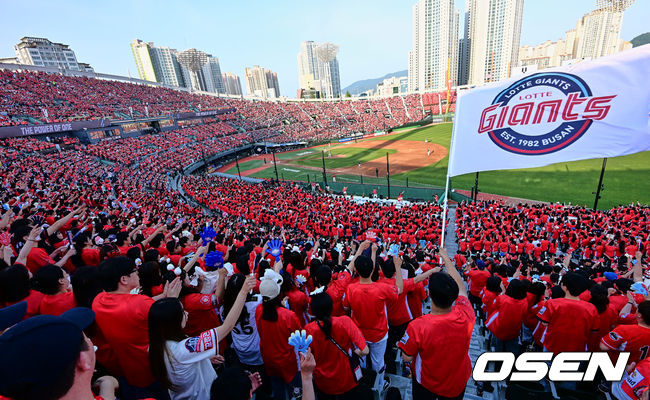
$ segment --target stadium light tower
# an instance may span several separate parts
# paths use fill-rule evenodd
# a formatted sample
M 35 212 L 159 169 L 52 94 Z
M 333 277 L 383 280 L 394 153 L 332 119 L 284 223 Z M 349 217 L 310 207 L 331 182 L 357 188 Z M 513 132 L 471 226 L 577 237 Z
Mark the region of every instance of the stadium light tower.
M 332 78 L 331 63 L 336 57 L 338 53 L 339 46 L 335 44 L 327 42 L 325 42 L 315 47 L 314 50 L 318 59 L 323 63 L 324 67 L 324 74 L 325 82 L 327 89 L 327 97 L 333 98 L 333 87 Z
M 199 72 L 208 61 L 209 55 L 206 53 L 193 48 L 180 52 L 177 57 L 179 63 L 189 71 L 191 81 L 190 88 L 192 88 L 199 91 L 204 90 L 204 85 L 201 85 L 201 81 L 199 76 Z

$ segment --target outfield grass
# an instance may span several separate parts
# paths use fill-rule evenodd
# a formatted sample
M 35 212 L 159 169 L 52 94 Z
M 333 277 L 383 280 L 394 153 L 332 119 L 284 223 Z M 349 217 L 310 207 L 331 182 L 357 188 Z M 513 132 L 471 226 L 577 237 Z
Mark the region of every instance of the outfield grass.
M 239 162 L 239 166 L 241 171 L 246 171 L 248 170 L 257 168 L 262 166 L 263 164 L 263 160 L 251 160 L 243 162 Z M 236 165 L 225 172 L 226 173 L 230 174 L 234 174 L 236 175 L 238 173 Z
M 479 178 L 479 190 L 483 192 L 551 202 L 568 202 L 581 205 L 593 206 L 595 192 L 602 164 L 602 159 L 594 159 L 552 165 L 538 168 L 528 169 L 481 172 Z M 627 156 L 608 159 L 603 182 L 604 187 L 598 208 L 608 208 L 621 204 L 627 204 L 638 201 L 644 204 L 650 203 L 650 151 Z M 424 143 L 425 138 L 430 142 L 437 143 L 449 149 L 451 134 L 451 124 L 441 124 L 397 134 L 368 139 L 369 140 L 409 140 Z M 407 175 L 410 185 L 422 184 L 444 186 L 448 160 L 447 156 L 437 163 L 405 173 L 392 176 L 391 183 L 405 182 Z M 326 159 L 327 168 L 333 168 L 349 166 L 385 155 L 386 150 L 382 150 L 380 156 L 370 153 L 364 153 L 365 149 L 341 146 L 332 146 L 332 155 L 340 151 L 348 151 L 350 155 L 339 159 Z M 305 180 L 309 173 L 312 181 L 315 175 L 321 180 L 322 175 L 316 171 L 291 168 L 300 172 L 283 171 L 280 167 L 278 173 L 284 173 L 285 179 Z M 452 178 L 452 188 L 470 190 L 474 183 L 475 174 L 468 174 Z M 320 150 L 314 148 L 315 154 L 298 159 L 306 165 L 321 167 Z M 254 176 L 267 178 L 276 177 L 272 168 L 268 168 Z M 277 156 L 281 159 L 289 159 L 296 158 L 296 154 L 310 150 L 303 150 Z M 337 176 L 337 181 L 360 181 L 358 176 Z M 370 177 L 364 177 L 364 183 L 383 183 L 385 179 L 376 180 Z
M 333 147 L 329 150 L 324 147 L 326 168 L 338 168 L 355 167 L 360 163 L 362 164 L 386 156 L 386 154 L 393 154 L 398 151 L 389 148 L 373 149 L 353 147 L 353 144 L 350 144 L 345 147 Z M 321 152 L 315 154 L 303 156 L 292 161 L 293 164 L 321 168 L 323 163 Z M 331 152 L 332 158 L 328 157 Z

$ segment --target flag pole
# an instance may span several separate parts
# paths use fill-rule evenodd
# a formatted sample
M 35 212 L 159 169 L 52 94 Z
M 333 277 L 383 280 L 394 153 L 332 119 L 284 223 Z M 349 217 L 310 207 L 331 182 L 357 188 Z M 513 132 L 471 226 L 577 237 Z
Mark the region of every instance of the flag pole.
M 600 193 L 603 187 L 602 183 L 606 166 L 607 160 L 606 156 L 603 160 L 602 167 L 599 179 L 597 190 L 594 194 L 595 194 L 595 198 L 593 210 L 597 210 L 598 201 L 601 197 Z
M 450 142 L 450 148 L 448 164 L 448 168 L 446 178 L 445 190 L 444 195 L 445 196 L 443 205 L 442 220 L 442 227 L 440 244 L 440 248 L 444 247 L 444 241 L 446 229 L 446 219 L 448 207 L 448 195 L 449 191 L 450 179 L 450 169 L 453 161 L 455 144 L 454 146 L 454 140 L 456 136 L 457 123 L 456 123 L 459 112 L 459 106 L 460 96 L 457 96 L 455 112 L 453 122 L 452 134 Z

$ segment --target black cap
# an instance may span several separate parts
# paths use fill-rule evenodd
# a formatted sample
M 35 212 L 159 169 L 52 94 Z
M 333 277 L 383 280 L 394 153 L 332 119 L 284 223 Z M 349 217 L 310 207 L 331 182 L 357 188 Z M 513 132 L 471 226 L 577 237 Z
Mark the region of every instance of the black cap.
M 0 309 L 0 332 L 1 332 L 19 322 L 23 319 L 26 313 L 27 309 L 27 301 L 23 301 L 13 305 Z
M 87 328 L 94 320 L 94 312 L 87 308 L 80 307 L 71 309 L 60 316 L 42 315 L 36 316 L 23 321 L 10 328 L 0 336 L 0 352 L 2 359 L 0 366 L 0 395 L 12 397 L 25 393 L 41 393 L 59 381 L 68 366 L 79 357 L 83 336 L 83 329 Z

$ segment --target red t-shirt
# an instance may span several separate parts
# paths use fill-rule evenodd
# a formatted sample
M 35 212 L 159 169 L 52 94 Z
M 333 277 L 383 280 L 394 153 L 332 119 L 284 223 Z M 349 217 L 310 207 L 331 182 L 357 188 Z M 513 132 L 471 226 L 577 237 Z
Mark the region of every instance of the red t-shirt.
M 486 323 L 486 328 L 495 335 L 498 339 L 506 341 L 514 339 L 519 335 L 524 318 L 528 309 L 528 303 L 526 299 L 518 300 L 503 294 L 496 298 L 493 305 L 495 311 L 490 315 L 488 315 L 488 319 Z
M 650 388 L 650 360 L 646 359 L 638 364 L 633 372 L 628 375 L 620 384 L 620 390 L 617 383 L 613 385 L 612 392 L 621 400 L 626 399 L 619 393 L 619 389 L 623 394 L 627 395 L 629 399 L 634 399 L 636 400 L 641 398 L 642 394 Z
M 608 334 L 616 325 L 618 320 L 618 315 L 612 306 L 608 305 L 607 309 L 602 313 L 599 314 L 599 330 L 596 332 L 592 332 L 588 344 L 588 351 L 596 352 L 600 351 L 599 344 L 602 338 Z
M 359 282 L 350 284 L 347 289 L 343 302 L 343 306 L 351 309 L 351 317 L 360 329 L 366 339 L 371 342 L 377 342 L 384 338 L 388 331 L 388 324 L 386 312 L 387 303 L 398 300 L 398 291 L 397 287 L 379 283 L 367 284 L 362 284 Z
M 333 303 L 333 307 L 332 316 L 341 316 L 345 315 L 345 311 L 343 308 L 342 301 L 348 285 L 349 285 L 352 280 L 351 275 L 348 273 L 342 272 L 337 275 L 335 280 L 333 276 L 329 286 L 328 286 L 326 291 L 330 296 Z
M 137 387 L 145 387 L 150 385 L 155 381 L 150 368 L 148 352 L 149 343 L 148 328 L 148 313 L 151 306 L 154 302 L 152 298 L 142 295 L 120 294 L 101 292 L 93 301 L 92 308 L 95 313 L 95 320 L 108 345 L 112 350 L 125 377 L 130 384 Z
M 26 262 L 26 266 L 33 274 L 42 267 L 49 264 L 54 264 L 55 262 L 47 253 L 44 249 L 40 248 L 32 248 L 28 254 Z
M 66 293 L 54 295 L 45 295 L 41 301 L 40 309 L 40 313 L 44 315 L 51 315 L 58 316 L 67 311 L 77 306 L 76 301 L 74 297 L 73 292 L 66 292 Z
M 594 305 L 585 301 L 562 298 L 548 300 L 544 307 L 541 308 L 537 315 L 540 320 L 548 324 L 545 335 L 542 342 L 546 349 L 556 354 L 560 352 L 576 352 L 585 351 L 588 340 L 592 332 L 598 331 L 599 327 L 599 315 Z
M 34 290 L 30 290 L 29 295 L 25 298 L 17 302 L 13 303 L 7 303 L 3 306 L 6 307 L 23 301 L 27 301 L 27 308 L 25 316 L 23 320 L 40 314 L 40 308 L 42 300 L 45 295 L 38 291 Z
M 459 296 L 450 312 L 443 315 L 435 315 L 427 314 L 410 322 L 405 334 L 398 345 L 405 354 L 414 357 L 411 367 L 413 374 L 418 382 L 426 389 L 443 397 L 456 397 L 464 390 L 471 373 L 471 362 L 468 354 L 475 318 L 474 311 L 467 298 L 463 296 Z
M 426 299 L 427 295 L 425 289 L 425 283 L 426 282 L 422 281 L 415 285 L 415 290 L 407 294 L 407 298 L 409 309 L 413 318 L 416 318 L 422 316 L 422 302 Z
M 95 248 L 86 248 L 81 251 L 81 259 L 85 266 L 95 266 L 99 265 L 100 261 L 100 254 L 99 249 Z
M 289 308 L 295 313 L 298 318 L 302 327 L 308 322 L 307 310 L 309 305 L 309 297 L 303 292 L 297 289 L 294 288 L 285 294 L 288 298 Z
M 391 326 L 398 326 L 408 322 L 414 318 L 410 310 L 407 299 L 407 295 L 416 289 L 413 279 L 403 279 L 403 290 L 401 294 L 399 294 L 397 300 L 389 301 L 387 305 L 387 315 L 388 321 Z M 393 288 L 395 284 L 395 278 L 387 279 L 385 278 L 379 281 L 388 285 Z
M 277 321 L 269 321 L 262 319 L 262 303 L 257 307 L 255 315 L 256 323 L 260 339 L 260 347 L 267 374 L 282 378 L 286 384 L 294 378 L 298 372 L 298 360 L 294 347 L 288 344 L 288 339 L 294 331 L 301 329 L 300 323 L 295 313 L 283 307 L 277 307 L 278 318 Z
M 619 325 L 608 334 L 602 337 L 601 343 L 605 344 L 608 348 L 614 351 L 625 352 L 630 352 L 630 357 L 627 364 L 646 359 L 650 350 L 650 328 L 646 328 L 638 325 Z
M 349 366 L 349 360 L 325 335 L 315 322 L 311 322 L 304 328 L 314 339 L 310 346 L 316 361 L 316 368 L 314 372 L 314 383 L 321 390 L 330 395 L 338 395 L 346 392 L 357 386 Z M 331 334 L 333 338 L 344 350 L 349 351 L 355 348 L 364 349 L 366 345 L 365 339 L 359 329 L 348 316 L 330 318 L 332 322 Z
M 483 270 L 472 270 L 467 273 L 469 279 L 470 289 L 470 293 L 478 298 L 480 296 L 480 292 L 485 288 L 487 280 L 491 275 L 489 271 Z

